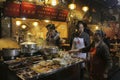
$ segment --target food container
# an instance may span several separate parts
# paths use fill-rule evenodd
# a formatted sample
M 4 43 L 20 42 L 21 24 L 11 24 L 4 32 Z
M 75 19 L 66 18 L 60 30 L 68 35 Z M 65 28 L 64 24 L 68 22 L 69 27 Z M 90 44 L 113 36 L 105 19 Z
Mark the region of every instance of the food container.
M 25 43 L 21 43 L 21 53 L 25 53 L 26 54 L 32 55 L 36 52 L 38 51 L 37 44 L 33 42 L 23 42 Z
M 14 48 L 3 48 L 2 53 L 3 51 L 3 56 L 6 57 L 11 57 L 18 56 L 20 53 L 20 49 Z

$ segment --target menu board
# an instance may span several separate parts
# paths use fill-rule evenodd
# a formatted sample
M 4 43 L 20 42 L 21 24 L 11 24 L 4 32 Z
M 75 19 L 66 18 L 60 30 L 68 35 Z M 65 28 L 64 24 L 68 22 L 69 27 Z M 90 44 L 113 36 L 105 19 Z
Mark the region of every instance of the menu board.
M 26 2 L 22 2 L 21 4 L 11 3 L 9 3 L 5 4 L 4 13 L 5 16 L 18 17 L 23 17 L 35 19 L 42 19 L 40 20 L 47 19 L 57 21 L 66 21 L 67 16 L 68 12 L 67 10 L 54 8 L 52 7 L 48 7 L 44 6 L 36 5 Z
M 4 6 L 4 13 L 3 11 L 4 16 L 15 17 L 19 17 L 20 15 L 20 4 L 12 3 L 5 3 Z
M 21 14 L 20 16 L 23 17 L 34 18 L 35 17 L 36 9 L 36 5 L 28 3 L 29 2 L 22 2 L 21 5 L 21 9 L 20 7 L 21 11 L 20 15 Z
M 61 21 L 65 21 L 67 17 L 68 11 L 66 10 L 59 10 L 58 14 L 59 12 L 57 19 Z
M 57 18 L 58 13 L 57 9 L 51 8 L 49 7 L 37 6 L 36 14 L 37 18 L 42 19 L 47 19 L 56 20 Z

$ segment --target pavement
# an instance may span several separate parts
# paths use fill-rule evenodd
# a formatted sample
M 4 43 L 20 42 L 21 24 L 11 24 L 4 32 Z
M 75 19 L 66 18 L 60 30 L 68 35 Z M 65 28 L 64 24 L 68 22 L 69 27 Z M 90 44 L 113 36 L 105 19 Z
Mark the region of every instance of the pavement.
M 120 80 L 120 67 L 119 66 L 115 66 L 110 70 L 109 75 L 109 76 L 108 80 Z M 90 80 L 89 75 L 89 74 L 90 73 L 86 72 L 85 71 L 84 80 Z

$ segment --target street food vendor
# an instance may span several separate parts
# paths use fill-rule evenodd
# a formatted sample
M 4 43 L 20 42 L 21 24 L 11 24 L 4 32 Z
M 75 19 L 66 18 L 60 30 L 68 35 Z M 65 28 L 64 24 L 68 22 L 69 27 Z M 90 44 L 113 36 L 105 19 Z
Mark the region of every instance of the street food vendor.
M 84 51 L 89 52 L 91 56 L 90 61 L 90 74 L 91 80 L 107 80 L 107 78 L 108 72 L 112 66 L 112 61 L 109 51 L 108 46 L 104 43 L 103 38 L 103 31 L 101 30 L 96 30 L 94 36 L 94 40 L 90 46 L 88 47 L 83 48 L 83 49 L 69 51 L 71 52 L 69 53 L 73 52 L 71 53 L 76 52 L 78 52 L 76 51 L 80 52 Z
M 46 27 L 48 31 L 46 35 L 46 40 L 48 45 L 51 46 L 56 46 L 60 47 L 60 35 L 58 31 L 56 29 L 54 24 L 48 24 Z

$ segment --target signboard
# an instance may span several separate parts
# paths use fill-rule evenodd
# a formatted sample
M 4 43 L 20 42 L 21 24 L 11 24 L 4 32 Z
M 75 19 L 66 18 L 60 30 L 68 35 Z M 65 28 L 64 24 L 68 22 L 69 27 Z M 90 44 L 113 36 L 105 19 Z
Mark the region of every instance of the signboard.
M 36 9 L 36 5 L 28 3 L 29 2 L 22 2 L 21 5 L 21 9 L 20 7 L 21 11 L 20 13 L 21 15 L 19 16 L 23 17 L 34 18 L 35 17 Z
M 68 11 L 67 10 L 63 10 L 50 7 L 39 6 L 35 6 L 37 7 L 36 10 L 36 14 L 37 18 L 42 19 L 48 19 L 58 21 L 66 21 L 67 15 L 68 15 Z
M 37 18 L 42 19 L 51 19 L 54 20 L 52 19 L 56 20 L 57 18 L 58 11 L 56 9 L 48 7 L 38 6 L 37 5 L 36 16 Z
M 20 4 L 12 3 L 5 3 L 4 6 L 4 13 L 3 11 L 4 15 L 4 16 L 13 17 L 19 17 L 20 15 Z
M 44 19 L 48 19 L 56 21 L 66 21 L 67 15 L 68 15 L 68 11 L 67 10 L 59 9 L 51 7 L 42 6 L 38 5 L 36 5 L 26 2 L 22 2 L 21 4 L 11 3 L 6 3 L 5 5 L 4 12 L 4 16 L 15 17 L 23 17 L 35 19 L 39 19 L 43 20 Z

